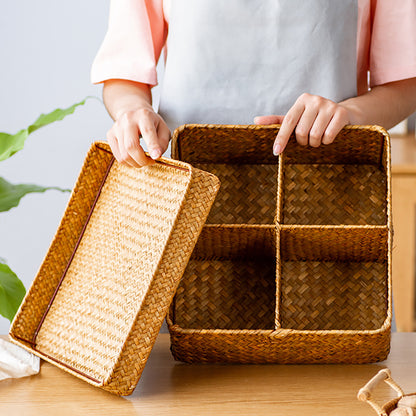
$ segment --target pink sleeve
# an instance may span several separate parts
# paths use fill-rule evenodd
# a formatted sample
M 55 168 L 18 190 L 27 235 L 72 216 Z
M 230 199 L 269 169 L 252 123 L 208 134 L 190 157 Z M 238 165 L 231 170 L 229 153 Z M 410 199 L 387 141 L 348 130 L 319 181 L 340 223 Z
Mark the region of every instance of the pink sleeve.
M 162 0 L 111 0 L 108 31 L 93 63 L 91 71 L 91 81 L 96 84 L 109 79 L 125 79 L 138 82 L 146 83 L 152 86 L 157 84 L 156 64 L 166 40 L 167 30 L 167 25 L 164 18 Z
M 416 77 L 416 0 L 401 0 L 397 2 L 393 2 L 390 0 L 372 0 L 372 28 L 369 60 L 370 80 L 370 85 L 373 86 L 404 79 Z

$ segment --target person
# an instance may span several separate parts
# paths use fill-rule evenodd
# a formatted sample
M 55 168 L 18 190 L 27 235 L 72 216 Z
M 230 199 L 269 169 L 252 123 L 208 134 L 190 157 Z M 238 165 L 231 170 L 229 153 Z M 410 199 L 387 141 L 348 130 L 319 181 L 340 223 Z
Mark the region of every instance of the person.
M 282 153 L 292 133 L 301 145 L 317 146 L 330 144 L 346 124 L 375 124 L 390 128 L 413 113 L 416 109 L 416 1 L 408 0 L 395 4 L 388 0 L 113 0 L 111 4 L 108 31 L 92 66 L 91 75 L 92 83 L 103 83 L 103 100 L 114 122 L 106 137 L 117 160 L 129 166 L 139 167 L 151 164 L 167 150 L 172 129 L 186 123 L 256 124 L 282 124 L 271 151 L 276 155 Z M 156 65 L 163 49 L 165 57 L 165 67 L 158 113 L 152 107 L 151 89 L 157 82 Z M 145 154 L 140 142 L 141 137 L 146 144 L 149 154 Z

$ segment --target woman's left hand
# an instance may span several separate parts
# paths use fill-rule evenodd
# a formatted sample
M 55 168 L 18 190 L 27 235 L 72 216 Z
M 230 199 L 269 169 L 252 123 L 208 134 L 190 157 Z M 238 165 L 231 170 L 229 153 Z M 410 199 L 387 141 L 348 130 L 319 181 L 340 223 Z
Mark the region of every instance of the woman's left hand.
M 254 119 L 255 124 L 281 124 L 279 132 L 274 143 L 273 150 L 274 156 L 282 153 L 293 131 L 295 131 L 296 139 L 299 144 L 306 146 L 318 147 L 322 144 L 328 144 L 332 143 L 337 135 L 344 126 L 350 123 L 348 110 L 343 106 L 320 96 L 304 93 L 297 99 L 295 103 L 285 115 L 279 115 L 259 116 Z

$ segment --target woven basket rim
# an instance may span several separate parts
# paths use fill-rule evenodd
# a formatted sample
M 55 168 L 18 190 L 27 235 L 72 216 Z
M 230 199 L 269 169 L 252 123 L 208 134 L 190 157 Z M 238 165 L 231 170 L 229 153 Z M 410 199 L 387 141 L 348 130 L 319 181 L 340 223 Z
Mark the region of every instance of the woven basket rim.
M 388 230 L 389 226 L 387 225 L 374 225 L 364 224 L 365 225 L 350 224 L 286 224 L 277 222 L 273 224 L 250 224 L 238 223 L 234 224 L 224 223 L 214 223 L 204 224 L 204 228 L 208 228 L 215 229 L 213 228 L 242 229 L 280 229 L 315 229 L 355 229 L 359 230 L 366 229 L 371 229 Z
M 390 310 L 388 310 L 388 316 L 381 327 L 373 330 L 299 330 L 288 328 L 266 329 L 202 329 L 182 328 L 177 324 L 172 322 L 171 313 L 166 318 L 169 327 L 176 333 L 185 334 L 248 334 L 252 335 L 257 334 L 281 335 L 286 334 L 316 335 L 335 334 L 344 335 L 348 334 L 352 335 L 359 334 L 376 334 L 383 333 L 391 330 L 391 317 Z
M 155 162 L 167 166 L 174 167 L 172 168 L 179 167 L 191 171 L 195 170 L 195 169 L 191 164 L 181 161 L 161 156 L 161 157 L 156 160 Z M 112 153 L 111 150 L 110 145 L 105 141 L 101 140 L 97 140 L 92 143 L 92 146 L 95 146 L 104 151 Z M 150 157 L 149 153 L 145 151 L 144 154 Z M 207 172 L 207 174 L 213 175 L 211 173 Z
M 277 229 L 278 225 L 279 224 L 243 224 L 238 224 L 240 223 L 234 224 L 223 223 L 218 224 L 214 224 L 208 223 L 210 224 L 204 224 L 204 228 L 207 229 L 219 229 L 217 228 L 226 229 Z
M 386 225 L 372 225 L 364 224 L 366 225 L 346 224 L 305 224 L 306 225 L 298 224 L 286 224 L 278 223 L 277 226 L 280 229 L 315 229 L 313 230 L 320 229 L 357 229 L 355 230 L 371 229 L 388 230 L 390 226 Z
M 253 130 L 273 130 L 281 127 L 281 124 L 258 125 L 256 124 L 211 124 L 207 123 L 203 124 L 193 123 L 188 123 L 182 125 L 175 129 L 172 139 L 176 139 L 184 130 L 189 129 L 219 129 L 223 130 L 230 129 L 238 129 L 242 130 L 246 129 Z M 386 136 L 389 137 L 387 130 L 383 127 L 379 125 L 374 124 L 364 125 L 360 125 L 350 124 L 343 127 L 347 130 L 360 130 L 375 131 L 381 133 Z

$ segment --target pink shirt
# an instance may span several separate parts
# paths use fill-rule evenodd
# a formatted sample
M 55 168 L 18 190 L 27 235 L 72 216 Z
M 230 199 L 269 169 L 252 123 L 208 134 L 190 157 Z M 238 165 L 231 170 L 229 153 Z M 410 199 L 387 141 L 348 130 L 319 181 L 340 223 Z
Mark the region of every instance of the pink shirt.
M 91 77 L 93 83 L 99 83 L 109 79 L 126 79 L 151 85 L 157 85 L 156 65 L 166 41 L 168 28 L 170 0 L 117 0 L 111 2 L 108 31 L 92 66 Z M 388 0 L 358 0 L 357 49 L 357 88 L 360 95 L 373 86 L 409 78 L 416 77 L 416 0 L 402 0 L 395 2 Z M 370 81 L 368 86 L 368 72 Z

